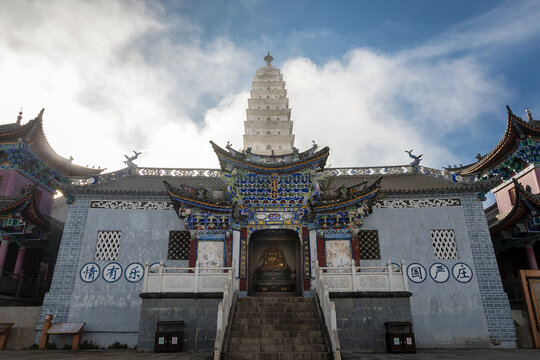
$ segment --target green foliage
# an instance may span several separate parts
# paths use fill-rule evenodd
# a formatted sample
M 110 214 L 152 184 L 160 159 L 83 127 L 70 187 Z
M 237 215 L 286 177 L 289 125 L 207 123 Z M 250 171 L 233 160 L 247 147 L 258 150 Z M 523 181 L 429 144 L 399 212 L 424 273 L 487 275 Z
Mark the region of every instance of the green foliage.
M 126 344 L 122 344 L 117 341 L 116 341 L 107 348 L 109 349 L 128 349 L 128 345 Z
M 56 350 L 58 349 L 57 345 L 53 342 L 52 343 L 48 343 L 47 346 L 47 350 Z
M 39 345 L 35 343 L 26 348 L 23 349 L 25 350 L 37 350 L 39 349 Z
M 89 341 L 85 340 L 81 343 L 80 348 L 82 350 L 86 350 L 99 349 L 99 346 L 92 341 L 88 342 Z

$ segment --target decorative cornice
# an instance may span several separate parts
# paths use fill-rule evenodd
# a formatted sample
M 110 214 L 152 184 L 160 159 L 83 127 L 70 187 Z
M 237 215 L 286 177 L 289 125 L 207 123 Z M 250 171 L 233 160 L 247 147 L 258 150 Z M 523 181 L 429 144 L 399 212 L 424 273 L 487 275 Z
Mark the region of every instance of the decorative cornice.
M 374 204 L 372 208 L 419 208 L 438 207 L 461 206 L 461 198 L 448 198 L 446 199 L 414 199 L 392 200 L 381 200 Z
M 90 208 L 95 209 L 125 210 L 174 210 L 174 207 L 172 203 L 167 201 L 138 201 L 116 200 L 94 200 L 90 202 Z
M 198 169 L 176 168 L 155 168 L 137 167 L 132 169 L 126 168 L 113 172 L 91 177 L 71 177 L 72 184 L 76 186 L 90 186 L 105 183 L 112 182 L 129 175 L 133 175 L 145 177 L 213 177 L 213 178 L 221 176 L 222 172 L 218 169 Z

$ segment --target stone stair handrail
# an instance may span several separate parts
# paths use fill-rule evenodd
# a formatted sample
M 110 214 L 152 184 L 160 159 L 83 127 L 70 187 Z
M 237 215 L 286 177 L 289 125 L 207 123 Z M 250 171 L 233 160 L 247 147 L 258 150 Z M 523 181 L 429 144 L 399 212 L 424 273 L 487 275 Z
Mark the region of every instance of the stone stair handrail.
M 319 268 L 317 263 L 316 268 L 316 277 L 314 283 L 316 291 L 329 335 L 333 354 L 334 356 L 334 360 L 341 360 L 341 354 L 337 326 L 335 303 L 330 300 L 328 286 L 325 280 L 321 277 L 323 270 Z
M 235 262 L 233 259 L 231 271 L 229 271 L 229 280 L 224 286 L 223 297 L 222 301 L 218 304 L 217 323 L 216 336 L 214 350 L 214 360 L 220 360 L 221 354 L 223 350 L 223 345 L 225 337 L 225 333 L 228 325 L 229 316 L 232 306 L 233 302 L 233 298 L 235 291 L 234 284 L 235 286 L 235 275 L 234 271 L 235 267 Z

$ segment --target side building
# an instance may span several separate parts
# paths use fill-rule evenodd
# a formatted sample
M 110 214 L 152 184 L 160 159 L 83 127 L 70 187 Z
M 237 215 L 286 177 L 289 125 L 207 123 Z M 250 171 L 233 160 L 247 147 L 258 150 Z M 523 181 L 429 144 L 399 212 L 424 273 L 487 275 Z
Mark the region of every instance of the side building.
M 36 118 L 22 125 L 22 111 L 18 116 L 16 122 L 0 126 L 0 230 L 2 238 L 0 248 L 0 305 L 6 306 L 25 305 L 39 305 L 51 281 L 63 226 L 63 222 L 53 217 L 53 199 L 58 183 L 69 183 L 69 176 L 87 176 L 99 174 L 100 170 L 90 169 L 72 164 L 70 160 L 63 158 L 54 152 L 43 133 L 42 110 Z
M 522 274 L 526 271 L 534 271 L 529 273 L 539 278 L 538 264 L 540 260 L 540 245 L 538 241 L 540 230 L 540 170 L 540 121 L 534 120 L 532 113 L 527 108 L 527 119 L 523 120 L 507 107 L 508 117 L 505 132 L 499 143 L 486 155 L 477 157 L 477 162 L 458 169 L 448 169 L 453 172 L 465 176 L 473 175 L 485 180 L 499 178 L 492 190 L 497 202 L 486 210 L 490 233 L 505 291 L 510 301 L 519 336 L 519 345 L 523 347 L 540 347 L 540 343 L 535 325 L 540 322 L 539 314 L 540 294 L 535 293 L 533 286 L 526 293 L 523 288 L 530 286 L 523 283 Z M 531 306 L 527 310 L 527 297 Z

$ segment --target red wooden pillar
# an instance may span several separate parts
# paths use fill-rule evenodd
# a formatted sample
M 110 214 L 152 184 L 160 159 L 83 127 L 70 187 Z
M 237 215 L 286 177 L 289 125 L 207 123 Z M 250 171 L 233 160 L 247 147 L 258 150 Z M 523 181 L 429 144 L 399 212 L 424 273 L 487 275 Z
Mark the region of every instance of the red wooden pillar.
M 0 248 L 0 268 L 1 270 L 4 266 L 5 261 L 7 254 L 9 246 L 10 239 L 9 235 L 2 235 L 2 238 Z
M 307 227 L 302 227 L 302 240 L 303 262 L 304 284 L 304 291 L 310 290 L 311 286 L 311 272 L 310 249 L 310 242 L 309 231 Z
M 190 244 L 189 261 L 189 267 L 194 267 L 196 266 L 197 256 L 197 239 L 196 235 L 193 234 L 191 238 Z
M 19 278 L 18 277 L 22 271 L 24 263 L 26 250 L 26 245 L 22 244 L 19 248 L 17 257 L 16 262 L 13 273 L 15 278 Z
M 326 266 L 325 255 L 325 245 L 324 236 L 321 234 L 317 233 L 317 254 L 318 262 L 320 267 L 324 267 Z
M 247 274 L 247 245 L 248 241 L 247 236 L 247 228 L 241 228 L 240 235 L 240 287 L 240 291 L 247 291 L 247 282 L 246 284 Z
M 226 233 L 225 242 L 225 267 L 229 267 L 232 266 L 232 249 L 233 233 L 232 231 L 228 231 L 228 236 Z
M 358 233 L 353 232 L 352 231 L 351 236 L 352 256 L 355 263 L 355 266 L 359 266 L 360 262 L 360 257 L 359 242 Z

